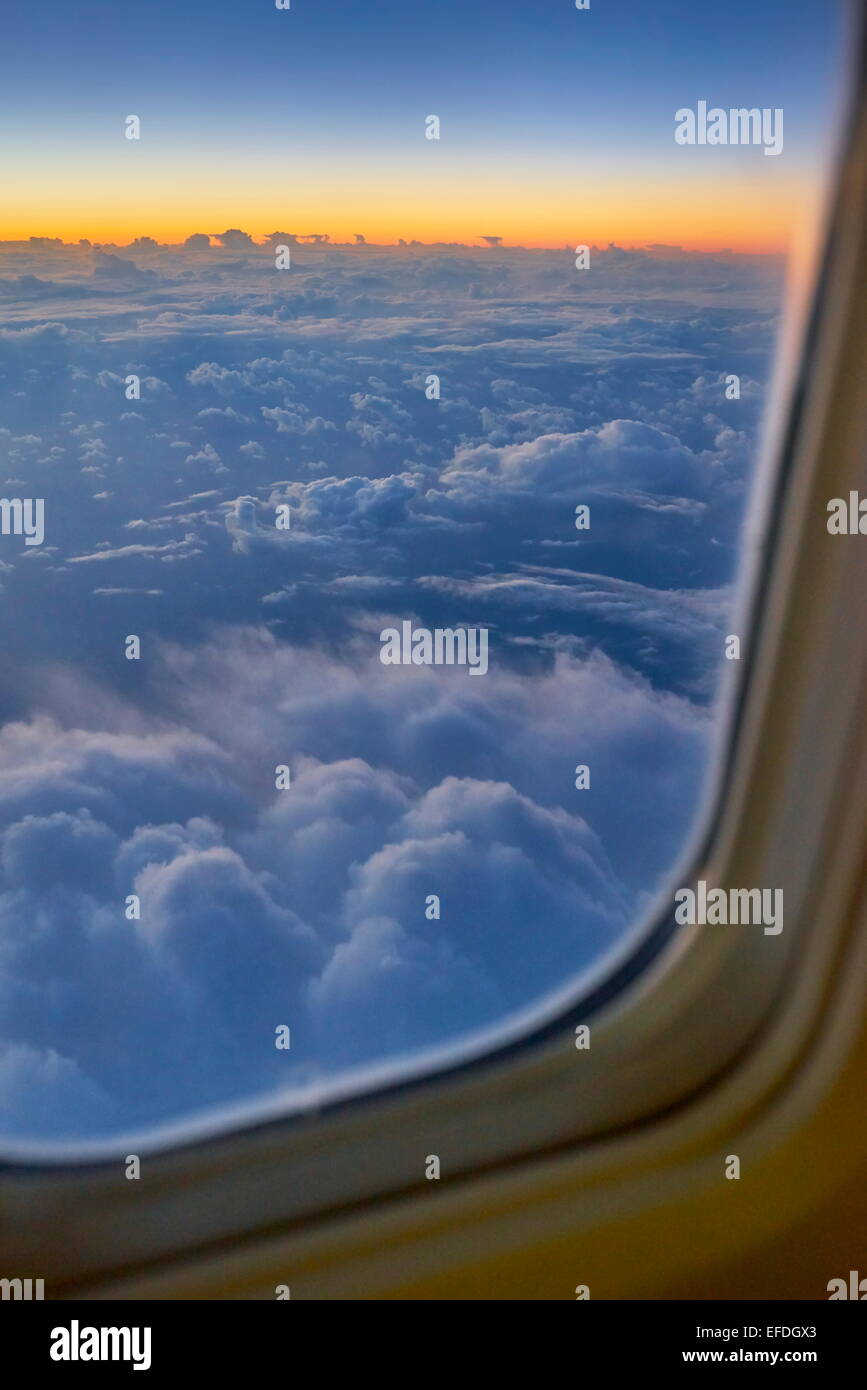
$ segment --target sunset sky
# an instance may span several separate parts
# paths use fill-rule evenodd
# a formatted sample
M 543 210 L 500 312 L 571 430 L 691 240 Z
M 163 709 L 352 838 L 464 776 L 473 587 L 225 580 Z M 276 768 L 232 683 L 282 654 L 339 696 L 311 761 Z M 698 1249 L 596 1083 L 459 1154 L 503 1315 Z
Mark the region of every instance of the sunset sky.
M 329 233 L 333 239 L 477 241 L 483 234 L 534 247 L 568 243 L 672 243 L 695 249 L 784 250 L 805 212 L 823 152 L 840 71 L 839 6 L 794 7 L 782 0 L 738 0 L 725 6 L 686 6 L 679 0 L 594 0 L 590 12 L 578 12 L 570 0 L 441 0 L 435 4 L 409 4 L 404 0 L 293 0 L 291 11 L 277 11 L 271 0 L 152 0 L 146 5 L 108 5 L 93 0 L 48 11 L 28 0 L 9 0 L 4 12 L 0 128 L 3 188 L 0 239 L 14 240 L 36 235 L 123 242 L 145 233 L 167 242 L 239 225 L 257 238 L 273 230 Z M 713 105 L 784 108 L 786 146 L 780 158 L 765 158 L 759 148 L 683 148 L 674 142 L 674 112 L 701 99 Z M 124 139 L 124 118 L 133 113 L 142 119 L 141 141 Z M 443 122 L 440 142 L 424 139 L 424 119 L 434 113 Z

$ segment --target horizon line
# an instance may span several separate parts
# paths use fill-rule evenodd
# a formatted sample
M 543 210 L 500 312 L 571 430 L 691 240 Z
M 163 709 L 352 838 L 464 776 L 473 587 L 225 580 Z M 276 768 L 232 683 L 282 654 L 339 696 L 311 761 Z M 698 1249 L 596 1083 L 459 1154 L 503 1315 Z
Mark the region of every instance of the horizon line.
M 537 243 L 507 243 L 505 238 L 481 235 L 478 242 L 435 240 L 428 242 L 402 238 L 387 242 L 371 241 L 359 234 L 351 241 L 334 241 L 328 233 L 266 233 L 260 242 L 238 228 L 231 228 L 222 233 L 192 233 L 178 241 L 162 241 L 145 233 L 129 241 L 99 240 L 83 237 L 70 240 L 46 234 L 32 234 L 15 237 L 0 237 L 0 247 L 30 247 L 34 249 L 129 250 L 144 252 L 163 250 L 195 250 L 234 253 L 272 248 L 281 244 L 300 249 L 407 250 L 422 248 L 439 248 L 486 251 L 550 251 L 574 253 L 581 244 L 569 241 Z M 788 256 L 790 248 L 779 245 L 747 248 L 724 245 L 701 246 L 653 241 L 609 242 L 604 245 L 592 241 L 583 244 L 596 252 L 674 252 L 685 255 L 706 256 Z M 194 237 L 208 237 L 208 245 L 190 247 L 187 243 Z M 230 234 L 239 237 L 237 244 L 228 244 L 222 239 Z

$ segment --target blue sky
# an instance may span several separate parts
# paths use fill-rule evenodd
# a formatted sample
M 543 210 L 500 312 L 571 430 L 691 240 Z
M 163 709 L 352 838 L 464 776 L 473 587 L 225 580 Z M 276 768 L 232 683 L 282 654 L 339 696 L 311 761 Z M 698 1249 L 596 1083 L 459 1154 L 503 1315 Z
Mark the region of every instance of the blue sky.
M 682 220 L 689 231 L 688 189 L 677 181 L 696 176 L 695 154 L 674 146 L 673 111 L 702 99 L 722 105 L 783 107 L 786 113 L 786 165 L 772 177 L 801 180 L 820 154 L 840 53 L 841 7 L 737 2 L 724 8 L 600 0 L 585 14 L 561 0 L 536 8 L 514 0 L 408 6 L 396 0 L 376 5 L 338 0 L 298 0 L 290 12 L 278 12 L 268 4 L 193 3 L 116 7 L 89 4 L 43 12 L 15 0 L 4 16 L 4 55 L 0 115 L 8 174 L 22 192 L 7 207 L 5 221 L 18 236 L 30 209 L 29 232 L 49 233 L 47 185 L 57 190 L 56 225 L 64 235 L 74 216 L 79 232 L 89 217 L 91 240 L 108 239 L 106 229 L 132 205 L 158 225 L 138 227 L 159 236 L 178 207 L 210 209 L 219 192 L 234 181 L 240 213 L 266 218 L 291 209 L 305 190 L 328 217 L 343 192 L 361 218 L 384 206 L 393 222 L 418 167 L 420 121 L 431 112 L 441 115 L 445 142 L 421 174 L 444 180 L 439 197 L 455 210 L 483 186 L 489 190 L 492 216 L 513 213 L 534 199 L 568 195 L 576 219 L 585 199 L 612 193 L 606 179 L 615 160 L 619 178 L 644 187 L 652 175 L 665 198 L 683 198 Z M 124 114 L 140 114 L 146 132 L 132 172 L 144 196 L 126 184 L 131 151 L 117 136 Z M 753 151 L 716 151 L 712 171 L 751 170 Z

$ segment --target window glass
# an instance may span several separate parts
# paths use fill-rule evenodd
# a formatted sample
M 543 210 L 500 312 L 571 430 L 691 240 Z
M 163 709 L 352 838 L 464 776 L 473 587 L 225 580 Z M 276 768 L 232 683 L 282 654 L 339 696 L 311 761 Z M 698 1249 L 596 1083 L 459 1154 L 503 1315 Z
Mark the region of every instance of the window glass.
M 317 1093 L 349 1072 L 413 1057 L 503 1023 L 612 958 L 672 873 L 700 812 L 731 644 L 743 528 L 783 312 L 815 227 L 844 72 L 842 6 L 745 0 L 709 7 L 673 0 L 442 0 L 431 6 L 396 0 L 198 0 L 43 7 L 10 0 L 2 18 L 0 280 L 2 666 L 0 758 L 0 1133 L 7 1142 L 103 1140 L 265 1096 Z

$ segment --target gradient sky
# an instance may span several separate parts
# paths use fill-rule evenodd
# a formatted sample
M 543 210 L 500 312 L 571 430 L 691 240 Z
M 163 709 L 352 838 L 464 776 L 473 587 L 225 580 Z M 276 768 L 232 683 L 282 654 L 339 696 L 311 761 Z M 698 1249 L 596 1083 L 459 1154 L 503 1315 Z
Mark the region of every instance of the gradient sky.
M 0 238 L 43 235 L 123 241 L 144 233 L 166 240 L 240 224 L 257 237 L 270 230 L 325 231 L 342 241 L 361 231 L 370 240 L 474 240 L 486 233 L 534 246 L 571 242 L 670 242 L 696 248 L 782 249 L 820 160 L 841 66 L 840 4 L 792 6 L 789 0 L 736 0 L 723 6 L 698 6 L 678 0 L 594 0 L 591 12 L 577 12 L 569 0 L 443 0 L 426 5 L 397 0 L 295 0 L 290 12 L 277 11 L 270 0 L 153 0 L 141 5 L 89 1 L 46 9 L 27 0 L 7 0 L 1 25 L 0 166 L 4 190 Z M 786 148 L 780 159 L 764 158 L 759 149 L 683 149 L 673 139 L 675 109 L 703 98 L 711 104 L 784 107 Z M 123 119 L 132 112 L 143 120 L 140 143 L 123 139 Z M 423 139 L 424 117 L 441 116 L 442 141 Z

